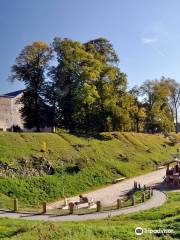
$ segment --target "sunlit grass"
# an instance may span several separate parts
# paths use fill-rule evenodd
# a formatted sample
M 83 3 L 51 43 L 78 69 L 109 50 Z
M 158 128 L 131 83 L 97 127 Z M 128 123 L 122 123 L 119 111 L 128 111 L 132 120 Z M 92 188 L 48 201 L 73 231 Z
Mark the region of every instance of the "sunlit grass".
M 113 132 L 111 133 L 103 133 L 93 137 L 83 137 L 77 136 L 61 131 L 59 135 L 48 133 L 16 133 L 0 132 L 0 150 L 1 162 L 6 162 L 17 169 L 22 167 L 17 159 L 29 159 L 33 156 L 44 156 L 53 166 L 55 170 L 55 175 L 20 177 L 0 177 L 0 192 L 7 196 L 17 197 L 21 205 L 28 206 L 40 207 L 43 201 L 51 202 L 62 197 L 62 185 L 64 186 L 65 192 L 65 196 L 67 197 L 101 187 L 112 183 L 113 179 L 124 176 L 128 178 L 155 170 L 157 165 L 161 165 L 165 162 L 173 158 L 171 154 L 176 152 L 178 145 L 172 146 L 169 140 L 157 135 Z M 60 160 L 65 161 L 64 168 L 64 176 L 62 181 Z M 44 152 L 44 145 L 46 148 Z

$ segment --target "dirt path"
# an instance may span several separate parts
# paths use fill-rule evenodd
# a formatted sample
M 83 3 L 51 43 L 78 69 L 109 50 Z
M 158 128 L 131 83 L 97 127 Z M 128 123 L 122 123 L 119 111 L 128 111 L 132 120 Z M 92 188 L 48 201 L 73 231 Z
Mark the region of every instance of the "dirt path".
M 104 188 L 99 189 L 88 193 L 83 195 L 88 197 L 93 198 L 95 202 L 97 201 L 101 201 L 104 206 L 108 206 L 112 205 L 116 202 L 118 198 L 122 196 L 127 192 L 133 187 L 135 181 L 141 184 L 141 186 L 145 185 L 149 186 L 154 184 L 161 183 L 165 174 L 166 169 L 162 169 L 160 170 L 154 171 L 150 173 L 125 180 L 119 183 L 113 184 Z M 51 209 L 55 208 L 60 207 L 64 204 L 64 201 L 58 201 L 56 202 L 48 205 L 48 208 Z M 77 196 L 69 198 L 69 201 L 79 201 L 79 198 L 80 197 Z

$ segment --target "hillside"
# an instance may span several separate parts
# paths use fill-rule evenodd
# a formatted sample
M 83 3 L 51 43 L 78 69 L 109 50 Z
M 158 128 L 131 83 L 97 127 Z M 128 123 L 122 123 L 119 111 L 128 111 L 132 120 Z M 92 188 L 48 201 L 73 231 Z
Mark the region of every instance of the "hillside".
M 73 195 L 82 192 L 91 190 L 103 185 L 110 184 L 114 178 L 122 176 L 130 177 L 154 170 L 158 164 L 160 165 L 172 158 L 171 154 L 176 152 L 177 146 L 168 140 L 161 136 L 144 134 L 112 132 L 114 133 L 103 133 L 97 136 L 87 138 L 85 137 L 80 137 L 66 133 L 62 131 L 58 134 L 42 133 L 16 133 L 0 132 L 0 193 L 13 197 L 16 196 L 26 205 L 32 205 L 40 203 L 43 201 L 52 201 L 62 196 L 62 183 L 65 189 L 65 196 Z M 64 176 L 62 181 L 62 166 L 60 162 L 63 160 L 64 164 L 63 170 Z

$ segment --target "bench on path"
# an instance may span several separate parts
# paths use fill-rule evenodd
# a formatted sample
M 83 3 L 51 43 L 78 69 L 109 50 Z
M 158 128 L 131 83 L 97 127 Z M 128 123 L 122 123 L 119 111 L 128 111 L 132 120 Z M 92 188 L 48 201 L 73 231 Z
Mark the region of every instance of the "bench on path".
M 114 179 L 113 180 L 112 184 L 113 183 L 114 184 L 122 181 L 126 179 L 126 177 L 123 177 Z
M 96 207 L 96 203 L 95 205 L 93 198 L 83 197 L 81 194 L 79 197 L 79 201 L 72 201 L 70 202 L 74 203 L 74 205 L 76 209 L 85 208 L 92 208 Z M 70 201 L 70 199 L 68 200 L 66 200 L 65 205 L 61 208 L 64 209 L 69 209 L 69 204 L 68 204 Z
M 156 169 L 159 170 L 167 167 L 163 165 L 164 166 L 157 166 Z

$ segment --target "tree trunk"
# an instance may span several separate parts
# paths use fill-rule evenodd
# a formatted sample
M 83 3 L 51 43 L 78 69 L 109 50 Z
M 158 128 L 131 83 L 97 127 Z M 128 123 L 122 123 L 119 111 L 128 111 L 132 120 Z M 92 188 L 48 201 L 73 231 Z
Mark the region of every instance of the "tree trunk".
M 175 126 L 176 130 L 176 133 L 178 133 L 178 112 L 176 108 L 175 119 L 176 128 Z
M 85 105 L 86 119 L 85 133 L 88 134 L 89 133 L 90 125 L 89 111 L 89 108 L 87 104 Z
M 136 122 L 136 130 L 138 134 L 139 132 L 139 119 L 137 117 Z
M 40 132 L 40 125 L 39 110 L 38 98 L 38 94 L 37 85 L 35 88 L 35 120 L 36 128 L 36 132 Z

